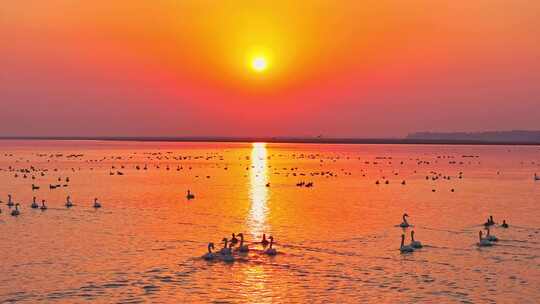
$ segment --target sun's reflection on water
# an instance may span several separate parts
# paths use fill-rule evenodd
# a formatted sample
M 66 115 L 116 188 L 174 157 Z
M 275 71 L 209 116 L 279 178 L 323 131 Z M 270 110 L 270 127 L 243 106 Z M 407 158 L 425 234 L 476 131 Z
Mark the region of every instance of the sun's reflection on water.
M 268 210 L 267 204 L 268 198 L 268 179 L 267 156 L 267 152 L 266 143 L 253 143 L 252 145 L 250 171 L 250 197 L 251 203 L 248 220 L 248 225 L 253 239 L 257 239 L 268 229 L 266 221 Z

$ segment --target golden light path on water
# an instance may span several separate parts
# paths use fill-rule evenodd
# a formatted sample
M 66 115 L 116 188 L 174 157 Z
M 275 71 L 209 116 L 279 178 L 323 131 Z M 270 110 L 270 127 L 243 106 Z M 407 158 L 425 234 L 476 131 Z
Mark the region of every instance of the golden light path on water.
M 250 156 L 249 185 L 250 208 L 247 220 L 247 225 L 251 234 L 251 239 L 256 240 L 260 240 L 262 234 L 266 232 L 268 228 L 267 222 L 268 206 L 268 185 L 267 149 L 265 143 L 253 143 Z M 250 302 L 269 303 L 271 291 L 267 287 L 266 282 L 268 275 L 263 266 L 259 265 L 252 265 L 254 266 L 242 268 L 243 281 L 245 286 L 243 296 Z
M 268 212 L 268 208 L 267 204 L 268 200 L 268 189 L 267 185 L 268 181 L 267 152 L 266 143 L 253 143 L 251 152 L 250 177 L 250 198 L 251 204 L 247 223 L 253 239 L 259 239 L 263 233 L 268 230 L 266 219 Z

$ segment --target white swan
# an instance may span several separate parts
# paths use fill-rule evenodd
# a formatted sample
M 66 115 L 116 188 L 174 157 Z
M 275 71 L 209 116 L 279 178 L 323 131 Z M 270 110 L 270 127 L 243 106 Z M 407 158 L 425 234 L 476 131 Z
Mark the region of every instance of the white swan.
M 482 237 L 482 232 L 480 229 L 479 234 L 479 242 L 476 244 L 480 247 L 488 247 L 493 245 L 490 241 Z
M 420 241 L 416 241 L 414 238 L 414 234 L 415 232 L 413 231 L 415 230 L 411 231 L 411 241 L 410 246 L 416 249 L 418 248 L 422 248 L 423 246 L 421 242 Z
M 45 211 L 43 210 L 47 210 L 47 206 L 45 204 L 45 200 L 42 200 L 42 204 L 40 208 L 40 210 Z
M 488 228 L 486 228 L 487 232 L 486 237 L 487 240 L 491 242 L 497 242 L 498 240 L 499 239 L 495 236 L 490 234 L 490 229 Z
M 16 216 L 20 215 L 20 212 L 18 208 L 19 204 L 17 204 L 19 203 L 15 204 L 15 208 L 16 209 L 12 210 L 11 214 L 12 216 Z
M 8 196 L 8 199 L 7 206 L 10 207 L 14 206 L 16 204 L 12 201 L 12 197 L 10 193 Z
M 409 217 L 407 213 L 404 213 L 402 217 L 403 222 L 400 225 L 400 227 L 405 228 L 409 227 L 410 225 L 407 220 L 406 218 Z
M 269 239 L 270 239 L 269 248 L 264 251 L 264 253 L 271 256 L 275 256 L 277 253 L 277 251 L 274 247 L 273 249 L 273 244 L 274 240 L 273 236 L 270 236 Z
M 487 219 L 485 223 L 484 224 L 485 227 L 491 226 L 496 224 L 495 223 L 493 219 L 493 216 L 490 215 Z
M 267 245 L 268 247 L 269 242 L 266 238 L 266 234 L 263 234 L 263 236 L 261 242 L 262 246 L 266 247 Z
M 404 244 L 405 240 L 405 234 L 402 234 L 401 239 L 400 252 L 403 253 L 407 253 L 414 252 L 414 248 L 409 245 L 406 245 Z
M 73 204 L 70 199 L 70 196 L 67 196 L 65 205 L 68 209 L 69 208 L 73 206 Z
M 95 198 L 93 207 L 97 209 L 97 208 L 101 208 L 101 204 L 99 203 L 97 198 Z
M 244 237 L 243 233 L 238 233 L 238 235 L 240 238 L 240 242 L 238 250 L 240 252 L 245 253 L 249 252 L 249 248 L 248 245 L 244 245 Z
M 234 262 L 235 260 L 234 256 L 232 254 L 232 250 L 233 244 L 229 244 L 228 251 L 227 250 L 225 254 L 222 254 L 222 260 L 225 262 Z
M 226 245 L 228 245 L 228 240 L 227 238 L 223 238 L 224 246 L 220 251 L 220 254 L 225 255 L 230 254 L 232 253 L 230 248 Z
M 33 201 L 31 205 L 32 210 L 33 209 L 35 209 L 39 208 L 39 206 L 36 201 L 36 197 L 33 197 Z
M 208 252 L 202 256 L 203 259 L 209 261 L 214 259 L 216 255 L 212 252 L 212 249 L 214 249 L 214 243 L 209 243 L 208 246 Z
M 232 238 L 230 240 L 230 244 L 235 245 L 238 243 L 238 239 L 236 237 L 235 233 L 232 233 Z
M 220 251 L 220 258 L 225 262 L 234 262 L 234 258 L 232 254 L 232 246 L 234 245 L 230 244 L 231 245 L 227 246 L 228 242 L 227 238 L 224 238 L 223 241 L 224 242 L 224 246 Z

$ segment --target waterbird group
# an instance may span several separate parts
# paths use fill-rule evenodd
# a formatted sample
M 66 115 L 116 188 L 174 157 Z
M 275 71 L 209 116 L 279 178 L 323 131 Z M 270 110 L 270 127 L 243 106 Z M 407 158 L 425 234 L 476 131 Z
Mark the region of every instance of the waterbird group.
M 484 238 L 482 229 L 479 232 L 479 241 L 476 246 L 483 247 L 491 247 L 494 243 L 500 241 L 496 236 L 491 234 L 490 227 L 496 224 L 491 214 L 483 225 L 486 231 L 486 235 Z M 401 236 L 401 243 L 399 249 L 401 253 L 409 253 L 413 252 L 417 249 L 423 248 L 422 242 L 415 240 L 414 236 L 415 232 L 412 229 L 410 233 L 411 239 L 411 244 L 405 244 L 405 240 L 406 236 L 404 232 Z M 409 227 L 413 227 L 407 221 L 408 214 L 404 213 L 402 217 L 402 223 L 397 226 L 402 227 L 404 230 Z M 506 222 L 506 220 L 503 220 L 503 223 L 499 226 L 503 228 L 508 228 L 509 226 Z
M 223 246 L 218 252 L 214 252 L 215 246 L 213 242 L 208 243 L 207 250 L 208 252 L 202 256 L 203 259 L 209 261 L 219 260 L 225 262 L 234 262 L 237 258 L 234 256 L 242 255 L 244 256 L 250 252 L 250 248 L 245 242 L 243 233 L 237 233 L 239 234 L 232 233 L 231 239 L 227 239 L 226 237 L 222 239 Z M 274 240 L 273 236 L 269 236 L 269 242 L 266 238 L 266 234 L 263 234 L 263 237 L 261 241 L 254 244 L 260 244 L 263 248 L 262 253 L 266 255 L 273 256 L 277 255 L 277 250 L 273 247 L 274 243 Z
M 6 203 L 6 207 L 7 205 L 10 210 L 13 206 L 13 209 L 10 214 L 13 216 L 19 216 L 21 213 L 20 208 L 19 210 L 20 205 L 19 203 L 15 203 L 11 194 L 8 194 L 8 200 Z M 34 196 L 30 205 L 31 210 L 32 209 L 39 209 L 42 211 L 44 211 L 48 209 L 48 207 L 45 200 L 42 200 L 40 205 L 36 202 L 37 198 Z M 74 205 L 71 201 L 71 197 L 67 196 L 66 200 L 65 205 L 66 208 L 70 208 L 74 206 Z M 100 208 L 102 207 L 100 202 L 99 202 L 97 198 L 95 198 L 92 207 L 96 209 Z M 1 215 L 2 211 L 0 208 L 0 213 Z

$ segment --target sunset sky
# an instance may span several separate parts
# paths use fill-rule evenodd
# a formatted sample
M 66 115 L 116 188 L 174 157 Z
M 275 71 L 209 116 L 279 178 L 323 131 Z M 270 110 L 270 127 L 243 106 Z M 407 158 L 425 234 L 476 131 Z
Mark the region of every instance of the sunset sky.
M 540 1 L 520 0 L 394 0 L 291 1 L 129 0 L 19 0 L 2 2 L 0 9 L 0 136 L 45 135 L 82 136 L 312 136 L 321 134 L 327 137 L 399 137 L 415 131 L 464 131 L 526 129 L 540 129 Z

